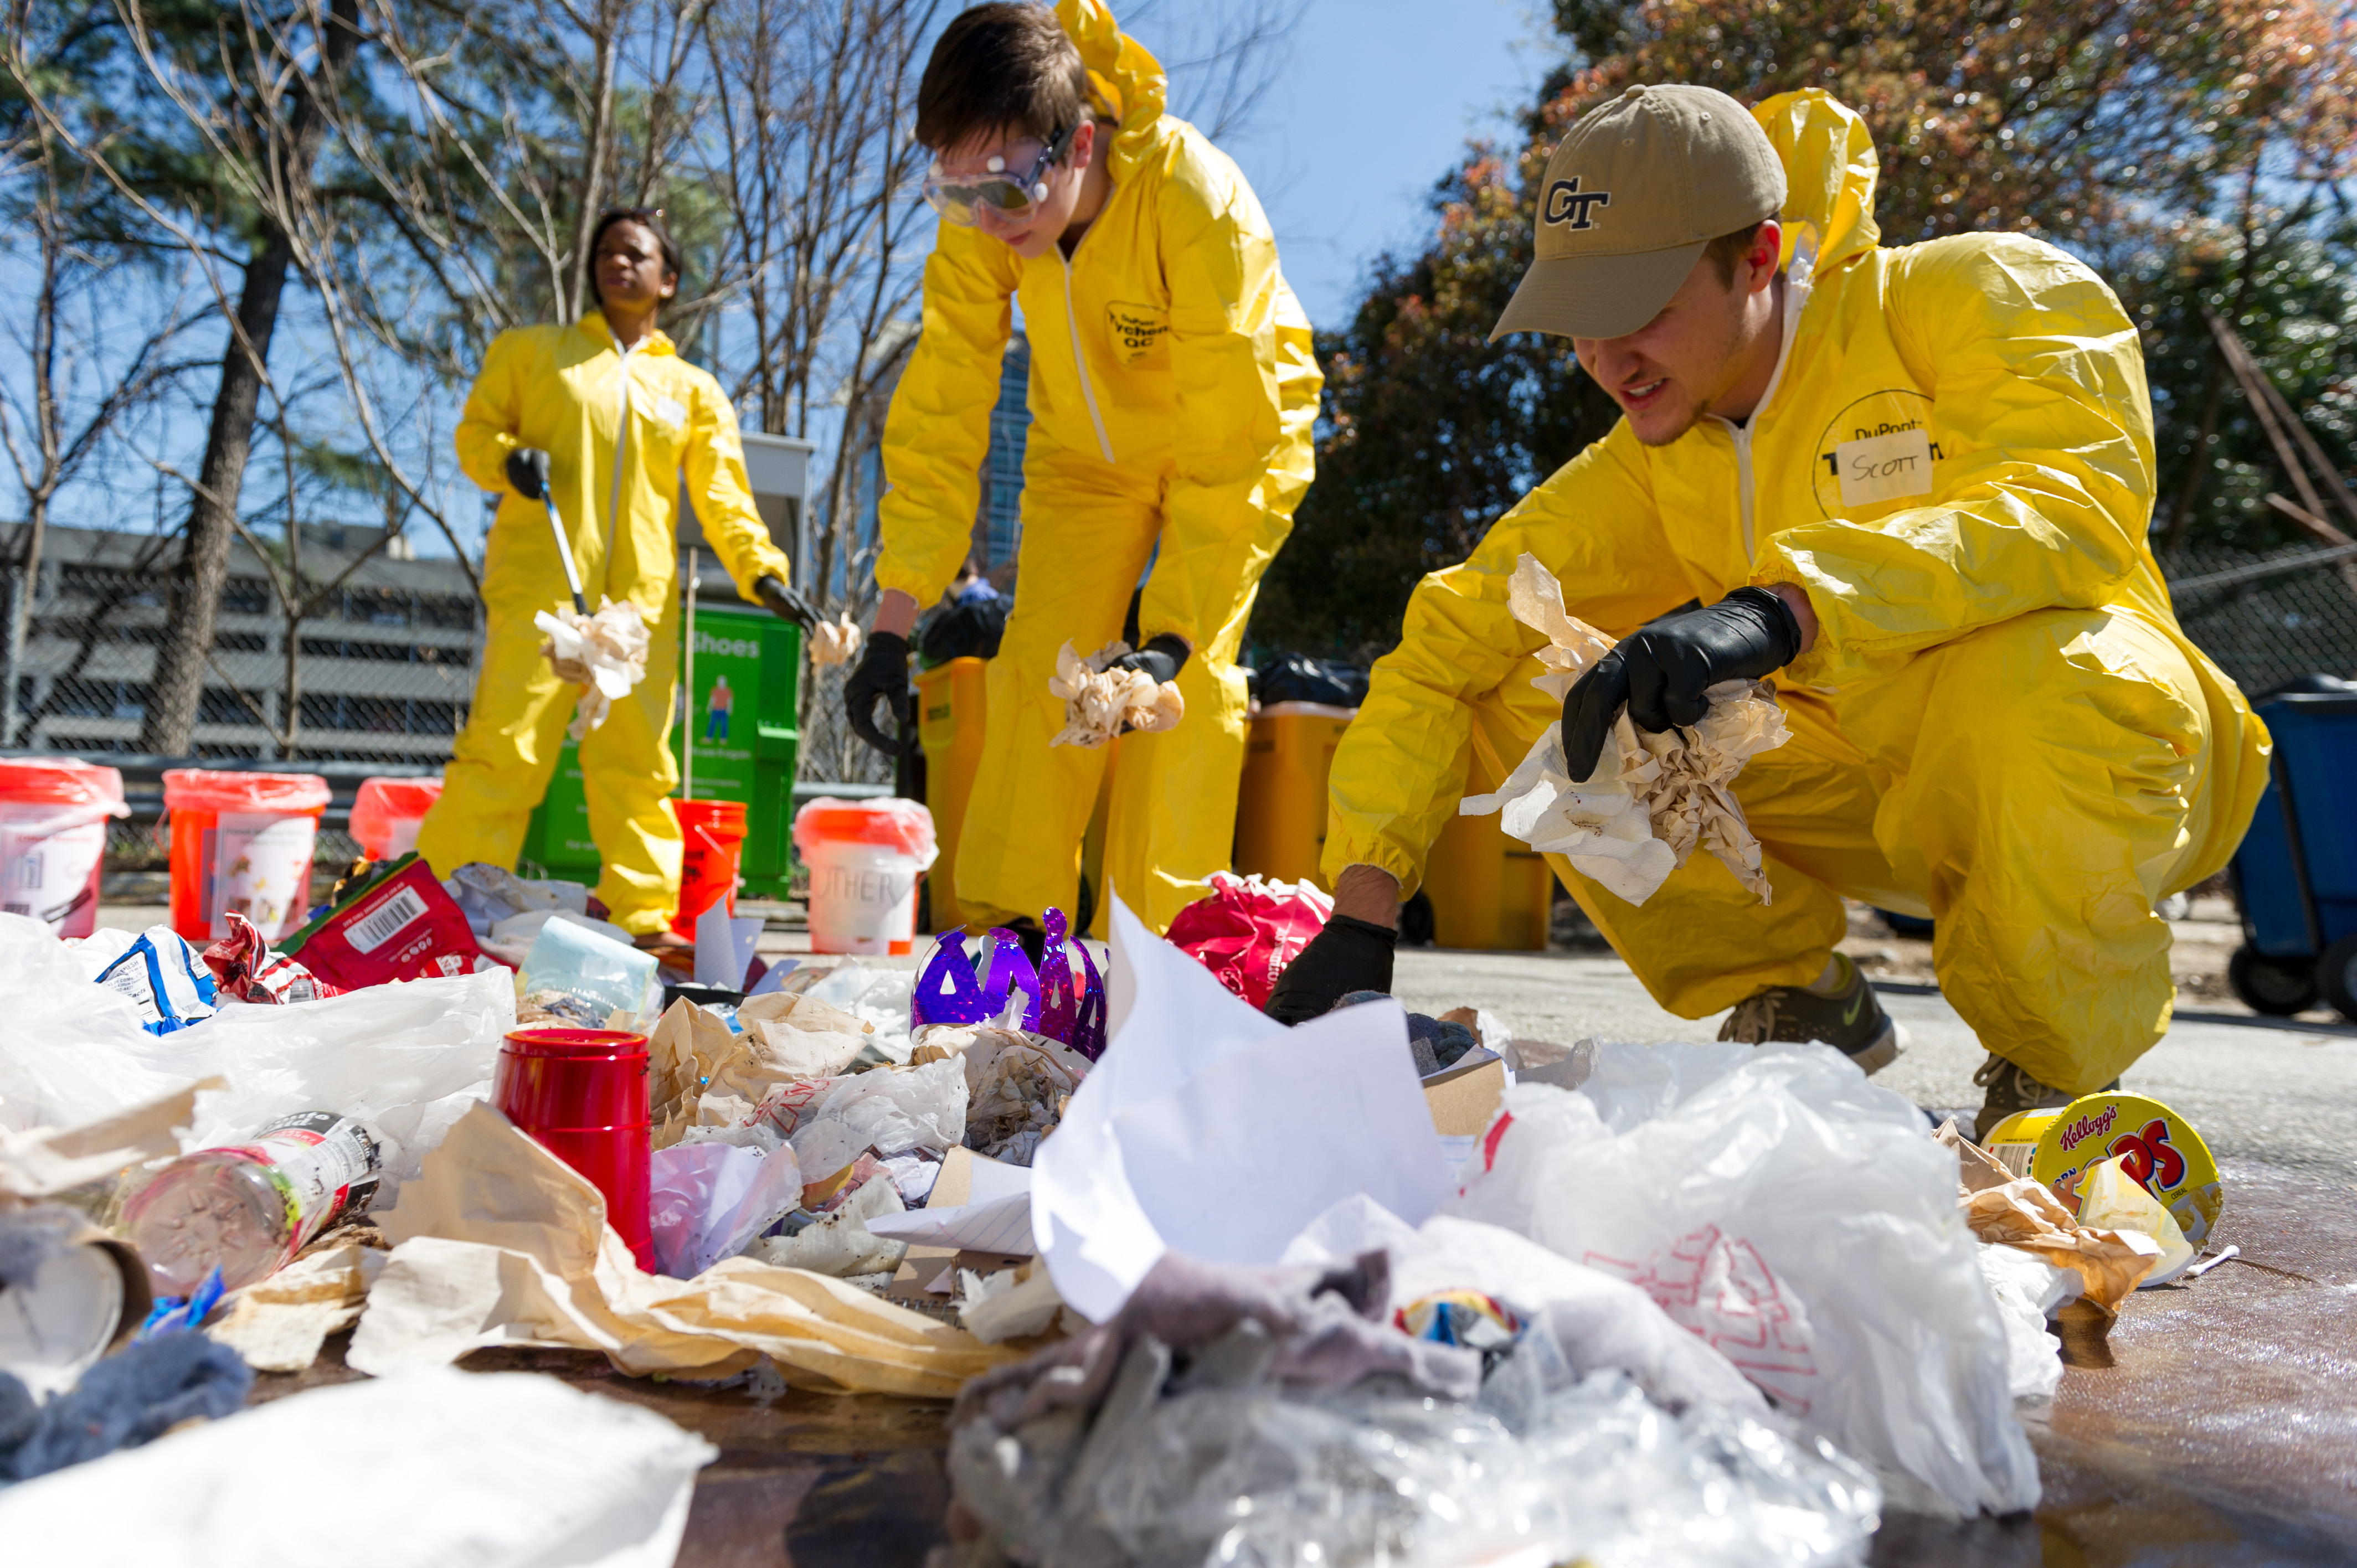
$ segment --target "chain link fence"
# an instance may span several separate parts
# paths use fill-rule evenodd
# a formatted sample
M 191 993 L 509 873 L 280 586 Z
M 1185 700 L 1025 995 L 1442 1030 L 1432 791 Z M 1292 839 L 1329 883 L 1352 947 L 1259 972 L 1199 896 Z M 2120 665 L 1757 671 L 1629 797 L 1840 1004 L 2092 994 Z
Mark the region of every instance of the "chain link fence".
M 2329 548 L 2300 547 L 2261 553 L 2224 551 L 2180 551 L 2162 560 L 2175 608 L 2187 635 L 2252 697 L 2290 680 L 2315 672 L 2357 679 L 2357 545 Z

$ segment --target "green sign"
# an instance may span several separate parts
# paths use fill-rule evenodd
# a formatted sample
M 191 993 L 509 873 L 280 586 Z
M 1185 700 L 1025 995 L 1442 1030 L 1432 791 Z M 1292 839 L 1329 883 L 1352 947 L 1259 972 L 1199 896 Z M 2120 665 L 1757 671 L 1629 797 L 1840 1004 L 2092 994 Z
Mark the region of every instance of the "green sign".
M 800 628 L 760 609 L 698 605 L 693 660 L 681 659 L 682 711 L 672 730 L 672 748 L 694 799 L 739 800 L 748 807 L 748 836 L 741 861 L 745 897 L 783 898 L 791 877 L 791 794 L 799 737 L 796 724 Z M 590 835 L 576 747 L 567 740 L 544 802 L 534 811 L 521 857 L 559 877 L 594 882 L 602 860 Z M 683 746 L 693 745 L 693 770 Z

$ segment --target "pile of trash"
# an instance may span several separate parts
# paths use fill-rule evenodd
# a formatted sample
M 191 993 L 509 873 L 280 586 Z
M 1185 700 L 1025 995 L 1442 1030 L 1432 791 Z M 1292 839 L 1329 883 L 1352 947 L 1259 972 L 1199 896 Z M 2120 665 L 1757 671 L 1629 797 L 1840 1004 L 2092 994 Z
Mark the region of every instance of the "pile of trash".
M 583 1417 L 542 1379 L 458 1379 L 442 1369 L 488 1346 L 576 1349 L 632 1376 L 952 1401 L 951 1559 L 966 1563 L 1613 1562 L 1859 1563 L 1886 1509 L 1961 1518 L 2034 1508 L 2040 1482 L 2017 1406 L 2052 1397 L 2061 1369 L 2052 1323 L 2100 1341 L 2132 1291 L 2189 1271 L 2219 1204 L 2214 1164 L 2166 1109 L 2124 1095 L 2009 1124 L 1984 1150 L 1821 1046 L 1527 1041 L 1477 1005 L 1426 1018 L 1371 993 L 1288 1029 L 1248 1000 L 1324 915 L 1300 890 L 1236 881 L 1187 948 L 1155 937 L 1116 902 L 1110 970 L 1049 910 L 1043 936 L 945 934 L 920 964 L 757 959 L 725 909 L 700 923 L 695 986 L 591 914 L 586 890 L 474 865 L 437 881 L 413 854 L 350 878 L 332 908 L 274 948 L 236 916 L 203 948 L 165 927 L 62 941 L 32 919 L 0 915 L 0 1290 L 28 1334 L 0 1328 L 0 1530 L 88 1502 L 102 1474 L 150 1487 L 168 1517 L 301 1419 L 315 1451 L 335 1431 L 430 1431 L 418 1390 L 522 1431 L 581 1419 L 599 1485 L 631 1501 L 613 1541 L 672 1540 L 706 1444 L 624 1416 Z M 343 1364 L 386 1382 L 314 1391 L 240 1415 L 256 1372 L 302 1371 L 344 1330 Z M 435 1456 L 405 1455 L 410 1481 L 471 1490 Z

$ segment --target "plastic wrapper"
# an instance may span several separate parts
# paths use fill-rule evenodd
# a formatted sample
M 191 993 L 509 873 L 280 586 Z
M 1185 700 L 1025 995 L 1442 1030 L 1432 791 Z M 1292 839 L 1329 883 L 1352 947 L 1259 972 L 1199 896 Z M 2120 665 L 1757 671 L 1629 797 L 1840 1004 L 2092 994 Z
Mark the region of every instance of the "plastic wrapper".
M 2036 1461 L 2012 1409 L 2005 1326 L 1981 1276 L 1972 1236 L 1956 1222 L 1957 1161 L 1929 1136 L 1920 1112 L 1901 1095 L 1870 1085 L 1854 1064 L 1824 1045 L 1749 1047 L 1722 1073 L 1663 1071 L 1652 1114 L 1615 1131 L 1587 1093 L 1518 1082 L 1461 1177 L 1464 1189 L 1444 1210 L 1520 1232 L 1570 1259 L 1631 1281 L 1678 1323 L 1713 1345 L 1804 1428 L 1910 1484 L 1908 1506 L 1966 1514 L 2029 1509 L 2040 1498 Z M 1616 1064 L 1615 1057 L 1695 1055 L 1697 1066 L 1726 1064 L 1728 1046 L 1600 1047 L 1607 1081 L 1644 1079 L 1641 1064 Z
M 833 622 L 821 618 L 810 629 L 808 645 L 813 663 L 819 668 L 832 668 L 845 664 L 857 654 L 863 639 L 861 629 L 846 610 Z
M 1708 689 L 1709 712 L 1691 729 L 1642 733 L 1622 711 L 1589 779 L 1569 779 L 1559 724 L 1549 727 L 1496 792 L 1462 800 L 1460 814 L 1500 813 L 1503 831 L 1544 854 L 1563 854 L 1576 869 L 1632 904 L 1641 905 L 1700 846 L 1716 855 L 1742 886 L 1768 903 L 1770 892 L 1759 845 L 1730 788 L 1746 761 L 1788 739 L 1784 720 L 1766 683 L 1728 681 Z M 1582 672 L 1614 646 L 1612 639 L 1566 614 L 1558 583 L 1534 556 L 1523 553 L 1510 583 L 1514 617 L 1550 639 L 1538 656 L 1548 671 L 1531 683 L 1558 700 L 1567 695 Z
M 1293 884 L 1216 870 L 1209 876 L 1210 895 L 1183 908 L 1168 928 L 1166 939 L 1209 969 L 1229 990 L 1256 1008 L 1265 1005 L 1279 974 L 1321 929 L 1332 912 L 1332 898 L 1309 882 Z
M 1494 1372 L 1477 1404 L 1405 1395 L 1381 1380 L 1318 1397 L 1286 1392 L 1265 1378 L 1270 1341 L 1250 1326 L 1193 1349 L 1183 1367 L 1161 1343 L 1137 1344 L 1091 1422 L 1063 1410 L 1006 1433 L 985 1419 L 964 1423 L 953 1434 L 948 1467 L 960 1502 L 1017 1560 L 1048 1568 L 1212 1561 L 1297 1568 L 1379 1562 L 1408 1568 L 1480 1563 L 1861 1564 L 1880 1504 L 1873 1479 L 1826 1444 L 1791 1434 L 1773 1421 L 1704 1407 L 1667 1413 L 1617 1372 L 1574 1380 L 1549 1359 L 1544 1341 L 1528 1340 Z
M 652 1237 L 661 1273 L 678 1279 L 693 1279 L 722 1259 L 740 1254 L 760 1233 L 800 1205 L 802 1183 L 792 1149 L 780 1145 L 768 1154 L 716 1143 L 656 1150 L 651 1157 L 650 1212 Z
M 968 1096 L 963 1066 L 953 1060 L 942 1060 L 908 1068 L 874 1069 L 838 1079 L 801 1080 L 775 1090 L 757 1108 L 756 1116 L 787 1135 L 801 1148 L 802 1135 L 816 1122 L 840 1123 L 856 1149 L 890 1156 L 921 1146 L 946 1151 L 963 1140 Z M 839 1167 L 805 1164 L 805 1178 L 815 1179 Z
M 460 865 L 442 885 L 466 916 L 477 937 L 489 936 L 500 922 L 533 910 L 565 910 L 586 918 L 589 889 L 584 885 L 568 882 L 522 879 L 504 868 L 476 861 Z
M 567 732 L 576 743 L 602 725 L 613 702 L 630 693 L 645 677 L 651 638 L 645 616 L 635 604 L 603 601 L 595 615 L 585 618 L 570 607 L 536 613 L 533 623 L 546 635 L 541 650 L 560 680 L 585 687 Z
M 219 993 L 241 1002 L 256 1004 L 283 1004 L 307 1002 L 341 994 L 344 988 L 324 983 L 302 962 L 273 950 L 252 921 L 234 910 L 225 910 L 221 918 L 230 932 L 208 948 L 203 956 L 206 966 L 213 972 Z
M 1066 703 L 1065 726 L 1051 739 L 1050 746 L 1102 746 L 1129 729 L 1156 734 L 1173 728 L 1184 716 L 1184 701 L 1175 682 L 1157 682 L 1143 671 L 1111 671 L 1113 662 L 1133 651 L 1125 642 L 1117 640 L 1083 659 L 1068 641 L 1058 652 L 1058 673 L 1049 681 L 1049 693 Z
M 281 944 L 283 952 L 298 960 L 322 982 L 347 990 L 399 981 L 468 973 L 479 966 L 482 958 L 468 918 L 425 864 L 412 854 L 398 862 L 389 874 L 343 899 Z
M 522 987 L 527 996 L 545 991 L 582 999 L 597 1010 L 599 1023 L 610 1011 L 639 1015 L 658 993 L 656 974 L 658 961 L 654 954 L 604 935 L 569 918 L 556 918 L 543 926 L 522 967 Z
M 781 989 L 825 1002 L 849 1014 L 869 1026 L 862 1060 L 896 1066 L 907 1062 L 914 1047 L 909 1026 L 910 998 L 916 976 L 909 971 L 872 967 L 847 961 L 828 971 L 797 972 Z
M 124 998 L 137 1009 L 141 1026 L 150 1034 L 168 1035 L 213 1015 L 219 1004 L 219 981 L 203 955 L 168 926 L 158 924 L 133 939 L 119 931 L 103 930 L 68 945 L 76 957 L 102 961 L 92 977 L 94 983 Z

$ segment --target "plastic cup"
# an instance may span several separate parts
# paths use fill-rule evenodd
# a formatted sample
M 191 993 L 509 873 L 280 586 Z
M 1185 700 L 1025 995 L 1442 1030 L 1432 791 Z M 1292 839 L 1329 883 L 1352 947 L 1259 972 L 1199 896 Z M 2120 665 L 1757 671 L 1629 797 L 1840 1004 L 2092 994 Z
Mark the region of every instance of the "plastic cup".
M 747 835 L 747 808 L 741 801 L 674 799 L 673 807 L 683 837 L 682 884 L 676 913 L 671 924 L 675 932 L 693 940 L 697 919 L 716 899 L 726 899 L 732 916 L 743 842 Z
M 630 1246 L 641 1270 L 656 1272 L 650 1216 L 651 1131 L 647 1037 L 636 1032 L 569 1028 L 526 1028 L 508 1033 L 495 1069 L 493 1104 L 508 1118 L 595 1186 L 607 1199 L 608 1222 Z
M 308 889 L 317 824 L 329 800 L 329 786 L 318 775 L 170 768 L 162 775 L 171 835 L 171 926 L 181 937 L 202 943 L 229 934 L 224 914 L 234 909 L 251 920 L 268 941 L 299 929 L 307 916 Z

